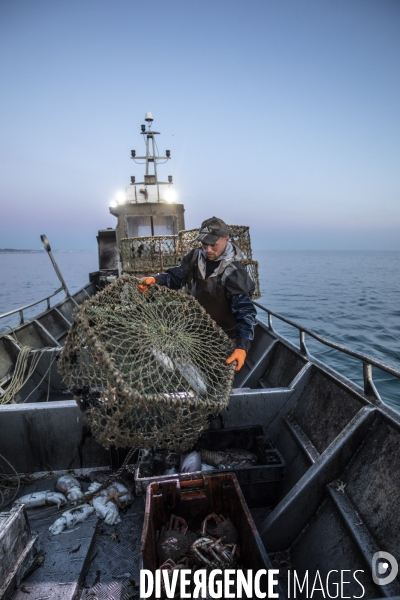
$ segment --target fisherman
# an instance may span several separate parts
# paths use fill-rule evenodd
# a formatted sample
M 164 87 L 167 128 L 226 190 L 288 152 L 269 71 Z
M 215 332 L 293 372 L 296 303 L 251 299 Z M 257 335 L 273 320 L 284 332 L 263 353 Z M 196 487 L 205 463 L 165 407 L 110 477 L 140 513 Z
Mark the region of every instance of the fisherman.
M 228 228 L 224 220 L 214 217 L 203 221 L 197 240 L 201 241 L 202 247 L 191 250 L 182 260 L 180 266 L 171 268 L 152 277 L 141 278 L 138 288 L 145 293 L 148 286 L 156 284 L 176 290 L 187 284 L 191 286 L 191 293 L 229 337 L 237 340 L 235 349 L 225 363 L 237 362 L 236 371 L 240 370 L 243 366 L 254 335 L 256 309 L 250 298 L 256 287 L 241 263 L 242 253 L 230 240 Z

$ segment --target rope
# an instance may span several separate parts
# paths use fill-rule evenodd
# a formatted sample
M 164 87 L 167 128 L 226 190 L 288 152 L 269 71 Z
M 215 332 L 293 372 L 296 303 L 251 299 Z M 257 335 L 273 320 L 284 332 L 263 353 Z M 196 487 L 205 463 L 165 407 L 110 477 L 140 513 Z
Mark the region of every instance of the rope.
M 50 371 L 53 364 L 57 357 L 58 356 L 52 356 L 48 369 L 47 369 L 37 385 L 35 386 L 29 394 L 22 402 L 26 402 L 30 397 L 39 387 Z M 48 379 L 48 384 L 46 401 L 49 401 L 50 389 L 50 376 Z M 58 355 L 60 348 L 56 347 L 52 349 L 52 350 Z
M 19 392 L 31 377 L 35 371 L 41 358 L 46 351 L 51 350 L 59 352 L 59 348 L 48 348 L 34 349 L 30 347 L 21 345 L 16 338 L 6 334 L 4 337 L 17 344 L 20 351 L 17 357 L 12 377 L 10 382 L 4 393 L 0 397 L 0 404 L 4 405 L 11 403 L 15 403 L 15 398 Z M 49 372 L 56 357 L 53 356 L 49 367 L 40 381 L 30 393 L 23 401 L 25 403 L 32 394 L 40 385 Z M 47 400 L 49 395 L 50 382 L 49 381 Z M 30 357 L 31 361 L 28 368 L 28 364 Z
M 0 454 L 0 458 L 13 470 L 14 475 L 9 474 L 5 473 L 4 469 L 1 465 L 0 480 L 0 509 L 4 508 L 14 501 L 19 491 L 21 484 L 21 480 L 20 476 L 13 466 L 4 456 Z M 15 485 L 16 480 L 16 488 L 14 493 L 12 497 L 7 500 L 8 496 L 10 495 L 10 491 Z

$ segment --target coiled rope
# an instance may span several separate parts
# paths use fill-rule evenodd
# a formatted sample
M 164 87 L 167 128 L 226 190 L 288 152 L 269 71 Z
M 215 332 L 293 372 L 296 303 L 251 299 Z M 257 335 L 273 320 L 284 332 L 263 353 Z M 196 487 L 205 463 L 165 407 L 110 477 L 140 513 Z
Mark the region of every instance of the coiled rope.
M 32 376 L 36 369 L 40 360 L 46 351 L 53 350 L 53 355 L 48 368 L 39 382 L 30 393 L 22 402 L 26 402 L 32 394 L 40 385 L 49 372 L 56 357 L 54 354 L 59 352 L 60 348 L 52 348 L 46 347 L 39 349 L 34 349 L 28 346 L 21 345 L 16 338 L 8 335 L 3 336 L 19 347 L 19 353 L 16 360 L 11 380 L 5 391 L 2 394 L 0 390 L 0 404 L 3 405 L 16 402 L 15 399 L 19 392 Z M 47 395 L 49 396 L 50 382 Z M 28 367 L 29 360 L 31 362 Z

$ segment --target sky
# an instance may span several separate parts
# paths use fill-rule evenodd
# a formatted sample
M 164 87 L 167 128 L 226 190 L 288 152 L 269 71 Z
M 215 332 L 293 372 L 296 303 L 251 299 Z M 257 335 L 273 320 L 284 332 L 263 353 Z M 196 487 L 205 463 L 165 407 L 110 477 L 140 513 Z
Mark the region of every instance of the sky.
M 130 160 L 130 150 L 145 151 L 140 131 L 146 110 L 153 113 L 160 151 L 171 149 L 172 160 L 159 170 L 162 176 L 173 175 L 178 201 L 185 205 L 186 228 L 198 227 L 202 220 L 215 215 L 232 224 L 249 225 L 254 248 L 277 250 L 400 250 L 400 3 L 395 0 L 184 0 L 145 2 L 137 0 L 0 0 L 0 248 L 39 248 L 43 232 L 57 249 L 95 249 L 97 229 L 116 226 L 116 218 L 109 214 L 109 204 L 130 182 L 131 175 L 142 181 L 143 168 Z

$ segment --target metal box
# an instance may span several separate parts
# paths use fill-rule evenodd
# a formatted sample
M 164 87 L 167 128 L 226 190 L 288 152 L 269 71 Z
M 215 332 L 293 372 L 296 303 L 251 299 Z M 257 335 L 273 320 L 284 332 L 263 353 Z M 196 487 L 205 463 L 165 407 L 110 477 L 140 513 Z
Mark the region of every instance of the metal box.
M 20 505 L 11 509 L 11 511 L 0 513 L 0 600 L 9 600 L 25 574 L 32 564 L 38 551 L 38 536 L 36 533 L 32 534 L 30 528 L 24 506 Z

